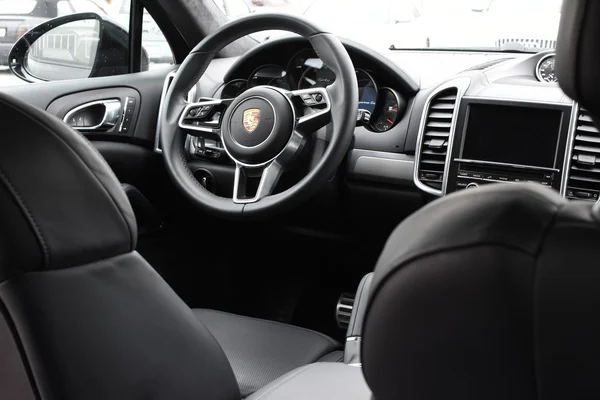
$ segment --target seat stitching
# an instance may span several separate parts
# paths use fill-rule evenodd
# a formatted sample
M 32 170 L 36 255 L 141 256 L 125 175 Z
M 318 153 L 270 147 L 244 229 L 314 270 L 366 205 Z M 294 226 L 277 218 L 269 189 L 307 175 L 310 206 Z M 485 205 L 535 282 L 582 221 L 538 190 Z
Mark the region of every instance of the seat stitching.
M 3 99 L 0 99 L 1 102 L 28 118 L 33 122 L 39 125 L 63 143 L 76 157 L 84 165 L 91 176 L 95 179 L 98 184 L 107 195 L 107 196 L 112 202 L 114 206 L 118 211 L 130 235 L 130 248 L 132 248 L 135 240 L 131 227 L 129 225 L 125 216 L 110 192 L 99 179 L 91 168 L 75 149 L 71 146 L 65 138 L 55 133 L 53 129 L 38 119 L 33 119 L 23 110 L 11 103 Z M 89 146 L 93 147 L 82 134 L 78 134 L 85 140 Z M 106 166 L 106 162 L 101 156 L 100 158 L 102 163 Z
M 43 251 L 44 267 L 50 264 L 51 257 L 50 250 L 45 239 L 40 227 L 36 222 L 34 217 L 32 213 L 27 206 L 23 198 L 18 191 L 0 165 L 0 177 L 7 188 L 13 197 L 17 202 L 26 216 L 32 228 L 35 233 L 37 238 L 41 245 Z

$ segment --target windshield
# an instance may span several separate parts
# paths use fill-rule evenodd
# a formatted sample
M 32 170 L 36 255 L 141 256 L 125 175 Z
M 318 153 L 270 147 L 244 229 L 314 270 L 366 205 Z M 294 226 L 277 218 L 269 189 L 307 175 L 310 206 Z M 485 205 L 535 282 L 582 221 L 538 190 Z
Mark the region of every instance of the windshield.
M 359 42 L 376 49 L 444 49 L 535 52 L 556 47 L 562 0 L 212 0 L 230 20 L 252 13 L 279 12 L 299 15 L 340 36 Z M 269 31 L 251 36 L 259 42 L 290 34 L 282 32 Z

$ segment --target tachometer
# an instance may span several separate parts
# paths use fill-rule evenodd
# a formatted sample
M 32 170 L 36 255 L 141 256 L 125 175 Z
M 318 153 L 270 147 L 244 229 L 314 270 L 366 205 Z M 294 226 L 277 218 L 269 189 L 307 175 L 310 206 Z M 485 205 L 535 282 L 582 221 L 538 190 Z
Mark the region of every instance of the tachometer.
M 334 82 L 336 77 L 332 70 L 326 67 L 320 59 L 310 59 L 306 61 L 310 66 L 305 71 L 301 77 L 298 89 L 307 89 L 315 87 L 324 87 L 328 86 Z M 359 92 L 359 109 L 367 111 L 371 115 L 375 109 L 377 98 L 377 86 L 371 75 L 367 72 L 360 69 L 356 69 L 356 74 Z
M 537 79 L 541 81 L 546 82 L 554 83 L 558 81 L 555 71 L 555 54 L 549 54 L 540 59 L 537 65 L 536 69 L 536 73 Z
M 224 99 L 228 99 L 237 97 L 240 94 L 244 92 L 247 88 L 247 81 L 244 79 L 235 79 L 225 84 L 221 87 L 220 94 L 217 96 L 218 90 L 214 97 L 218 97 Z
M 324 64 L 321 60 L 317 58 L 307 59 L 305 62 L 306 69 L 300 78 L 298 89 L 307 89 L 315 87 L 324 87 L 328 86 L 334 82 L 336 78 L 335 74 L 328 68 Z
M 385 132 L 391 129 L 401 118 L 404 113 L 406 106 L 406 102 L 400 94 L 391 88 L 382 88 L 379 92 L 377 107 L 374 117 L 371 120 L 371 129 L 377 132 Z
M 287 73 L 285 69 L 277 65 L 265 65 L 257 68 L 250 76 L 248 80 L 248 88 L 264 85 L 268 85 L 278 87 L 284 89 L 289 89 L 286 77 Z

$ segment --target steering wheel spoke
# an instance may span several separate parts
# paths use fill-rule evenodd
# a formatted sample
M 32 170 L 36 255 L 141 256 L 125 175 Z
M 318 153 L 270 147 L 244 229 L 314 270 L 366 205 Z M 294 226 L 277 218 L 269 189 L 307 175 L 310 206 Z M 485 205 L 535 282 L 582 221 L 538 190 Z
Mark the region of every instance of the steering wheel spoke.
M 358 87 L 355 69 L 346 50 L 338 38 L 297 17 L 266 14 L 256 14 L 230 22 L 200 42 L 188 55 L 176 72 L 164 98 L 159 122 L 161 146 L 168 173 L 177 187 L 195 204 L 216 215 L 239 218 L 266 217 L 285 210 L 316 192 L 334 173 L 344 158 L 353 138 L 358 100 Z M 250 87 L 231 101 L 203 97 L 195 103 L 184 102 L 188 92 L 201 78 L 218 52 L 237 39 L 259 30 L 286 30 L 303 36 L 336 77 L 335 82 L 325 88 L 317 87 L 303 90 L 289 91 L 267 85 Z M 223 197 L 199 184 L 191 170 L 184 150 L 187 143 L 203 143 L 207 140 L 220 140 L 223 150 L 235 165 L 235 182 L 233 199 Z M 302 149 L 322 133 L 326 133 L 328 143 L 321 157 L 304 177 L 287 189 L 278 187 L 283 173 L 292 167 Z M 328 125 L 327 133 L 322 129 Z
M 181 114 L 178 125 L 182 129 L 188 134 L 192 136 L 202 137 L 215 140 L 220 140 L 221 136 L 221 127 L 224 113 L 233 100 L 231 99 L 201 99 L 201 101 L 187 104 Z
M 263 167 L 247 167 L 237 164 L 235 172 L 233 196 L 233 202 L 240 204 L 245 204 L 254 203 L 272 194 L 284 170 L 282 165 L 275 161 Z
M 302 110 L 303 115 L 296 119 L 295 131 L 302 135 L 308 135 L 313 133 L 330 123 L 332 119 L 331 112 L 331 102 L 329 94 L 326 88 L 317 87 L 308 89 L 298 90 L 290 92 L 290 96 L 294 104 L 299 105 L 295 108 Z

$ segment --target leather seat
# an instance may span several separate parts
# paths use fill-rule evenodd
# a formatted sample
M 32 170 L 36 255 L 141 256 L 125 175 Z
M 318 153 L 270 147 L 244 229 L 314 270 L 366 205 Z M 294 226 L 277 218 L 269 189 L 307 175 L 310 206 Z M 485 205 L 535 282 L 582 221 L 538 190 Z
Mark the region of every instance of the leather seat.
M 371 301 L 366 313 L 362 346 L 362 358 L 365 377 L 375 399 L 539 399 L 598 398 L 600 394 L 600 340 L 600 323 L 598 317 L 600 306 L 600 204 L 568 201 L 552 190 L 536 184 L 500 184 L 450 195 L 427 206 L 403 222 L 390 238 L 377 264 L 372 284 Z
M 375 269 L 371 292 L 371 300 L 365 316 L 362 349 L 363 371 L 374 398 L 379 400 L 396 399 L 588 399 L 600 397 L 600 319 L 600 203 L 570 201 L 539 185 L 507 184 L 488 186 L 447 196 L 418 211 L 399 226 L 389 239 Z M 564 0 L 556 61 L 559 83 L 565 92 L 593 115 L 596 126 L 600 125 L 600 2 L 596 0 Z
M 196 316 L 213 335 L 224 351 L 231 365 L 238 382 L 242 396 L 245 397 L 290 371 L 302 366 L 319 361 L 338 362 L 343 361 L 343 351 L 335 351 L 340 348 L 340 344 L 329 337 L 313 331 L 275 322 L 252 318 L 212 310 L 194 309 Z
M 15 98 L 0 93 L 0 113 L 2 120 L 0 147 L 0 393 L 6 399 L 201 399 L 235 400 L 241 397 L 236 374 L 245 395 L 299 365 L 314 361 L 336 349 L 337 343 L 321 335 L 298 328 L 204 310 L 192 311 L 135 250 L 137 237 L 135 217 L 123 189 L 107 164 L 86 139 L 56 118 Z

